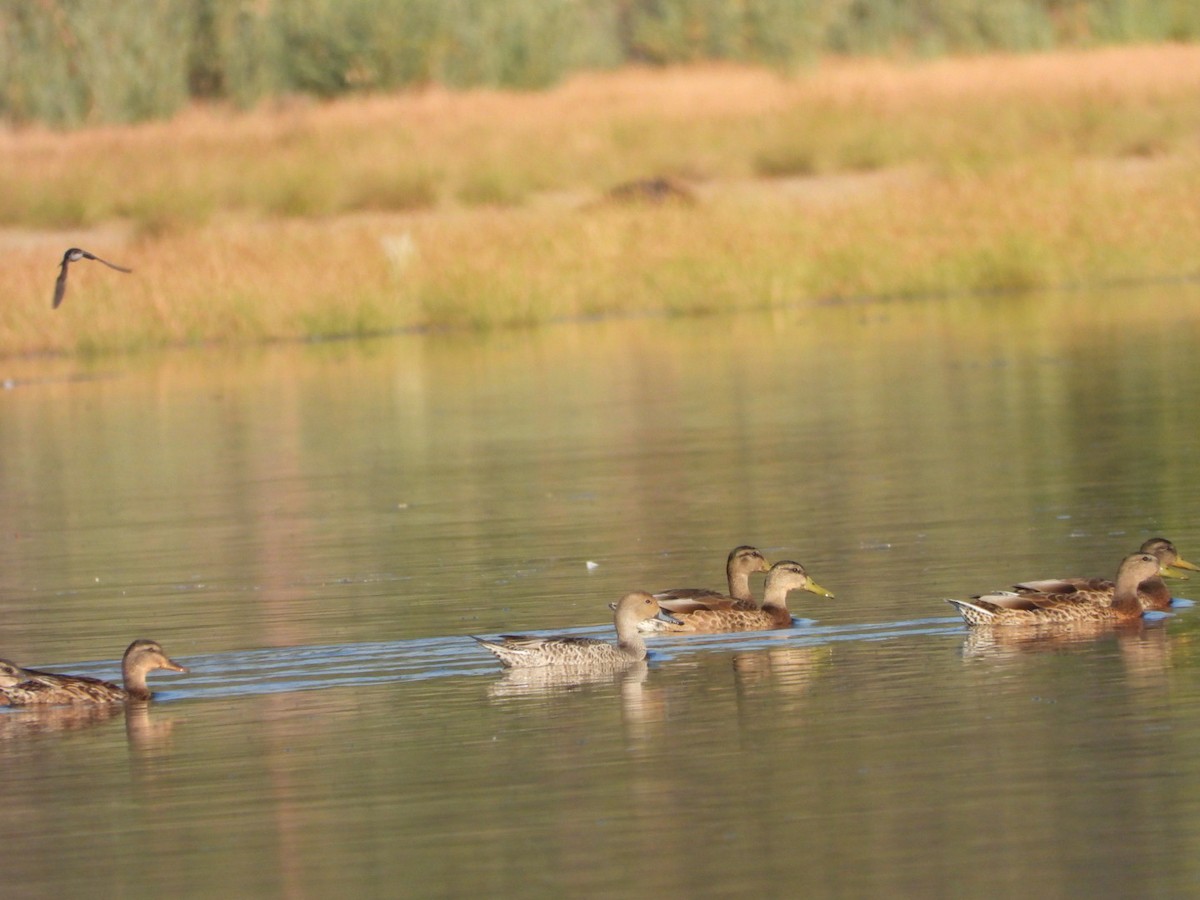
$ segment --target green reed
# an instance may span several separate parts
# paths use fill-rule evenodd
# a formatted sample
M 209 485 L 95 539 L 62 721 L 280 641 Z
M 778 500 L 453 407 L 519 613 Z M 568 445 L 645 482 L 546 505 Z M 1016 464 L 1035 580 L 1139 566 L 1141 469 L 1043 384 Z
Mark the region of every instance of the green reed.
M 794 68 L 827 53 L 928 55 L 993 50 L 1027 50 L 1128 41 L 1190 40 L 1200 36 L 1200 6 L 1188 0 L 855 0 L 554 0 L 278 0 L 258 4 L 234 0 L 144 0 L 134 3 L 111 0 L 3 0 L 0 13 L 0 118 L 65 126 L 150 119 L 170 115 L 191 100 L 228 100 L 244 106 L 266 99 L 300 94 L 323 98 L 425 85 L 538 88 L 557 82 L 570 72 L 632 62 L 659 65 L 721 60 Z

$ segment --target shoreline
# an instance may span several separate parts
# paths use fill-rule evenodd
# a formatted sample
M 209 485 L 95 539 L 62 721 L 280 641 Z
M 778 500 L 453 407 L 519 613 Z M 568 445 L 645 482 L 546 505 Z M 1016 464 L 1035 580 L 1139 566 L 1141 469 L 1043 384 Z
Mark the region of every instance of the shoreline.
M 638 314 L 690 316 L 873 298 L 1025 291 L 1194 275 L 1200 215 L 1188 199 L 1200 184 L 1199 46 L 1164 46 L 910 62 L 839 60 L 796 78 L 735 66 L 590 74 L 538 95 L 485 91 L 378 97 L 233 116 L 196 109 L 171 122 L 53 135 L 36 129 L 3 132 L 0 141 L 16 160 L 0 240 L 8 265 L 8 303 L 0 315 L 0 356 L 119 353 L 159 347 L 317 340 L 438 330 L 486 330 Z M 132 276 L 73 266 L 71 292 L 60 310 L 48 309 L 56 264 L 66 246 L 79 246 L 136 270 Z M 604 195 L 619 183 L 662 176 L 686 187 L 694 203 L 611 202 Z M 38 224 L 37 216 L 65 213 L 79 221 Z

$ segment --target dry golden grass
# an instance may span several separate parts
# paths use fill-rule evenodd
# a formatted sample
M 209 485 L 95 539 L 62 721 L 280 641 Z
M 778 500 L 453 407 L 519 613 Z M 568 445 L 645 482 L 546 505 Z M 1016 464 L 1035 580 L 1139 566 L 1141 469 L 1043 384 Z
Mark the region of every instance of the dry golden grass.
M 832 61 L 788 79 L 756 68 L 714 67 L 586 75 L 541 94 L 434 91 L 329 104 L 297 103 L 244 115 L 198 107 L 170 122 L 62 134 L 33 129 L 0 133 L 0 205 L 9 299 L 0 313 L 0 353 L 103 351 L 190 342 L 267 340 L 378 333 L 403 328 L 513 326 L 569 317 L 647 311 L 685 314 L 794 304 L 821 297 L 1022 288 L 1193 271 L 1200 216 L 1192 199 L 1200 177 L 1200 47 L 1166 46 L 903 64 L 866 61 Z M 605 188 L 628 178 L 659 174 L 688 178 L 700 199 L 691 207 L 616 207 L 597 202 Z M 74 267 L 66 304 L 51 314 L 48 302 L 57 258 L 73 243 L 136 268 L 130 277 L 87 263 Z

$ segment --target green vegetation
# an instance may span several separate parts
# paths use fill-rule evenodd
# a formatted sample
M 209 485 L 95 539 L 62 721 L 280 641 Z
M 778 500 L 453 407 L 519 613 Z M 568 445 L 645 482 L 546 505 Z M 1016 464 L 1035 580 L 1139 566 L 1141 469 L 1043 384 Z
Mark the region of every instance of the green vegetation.
M 190 100 L 227 100 L 244 107 L 266 99 L 300 94 L 323 98 L 417 86 L 544 88 L 572 72 L 633 62 L 654 65 L 722 61 L 792 67 L 828 54 L 896 54 L 921 57 L 953 52 L 1022 51 L 1136 41 L 1185 40 L 1200 38 L 1200 6 L 1189 0 L 659 0 L 266 0 L 146 0 L 138 3 L 86 0 L 4 0 L 0 5 L 0 119 L 70 125 L 139 121 L 172 115 Z

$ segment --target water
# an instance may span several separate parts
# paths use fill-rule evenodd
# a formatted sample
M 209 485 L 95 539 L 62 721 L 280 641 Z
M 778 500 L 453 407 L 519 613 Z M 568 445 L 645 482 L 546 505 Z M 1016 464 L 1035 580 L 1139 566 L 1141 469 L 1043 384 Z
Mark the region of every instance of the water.
M 1194 895 L 1200 882 L 1199 682 L 1195 609 L 1129 632 L 990 642 L 969 635 L 942 599 L 1056 574 L 1107 574 L 1146 537 L 1162 533 L 1199 558 L 1195 330 L 1195 287 L 830 307 L 732 319 L 565 324 L 534 333 L 421 337 L 235 352 L 204 350 L 92 363 L 13 359 L 0 365 L 0 522 L 1 654 L 26 664 L 112 678 L 126 643 L 152 636 L 193 672 L 151 676 L 159 695 L 150 709 L 0 711 L 6 790 L 0 821 L 3 896 L 599 896 L 939 896 Z M 579 684 L 547 673 L 505 674 L 467 635 L 515 631 L 610 635 L 607 603 L 629 589 L 721 584 L 725 553 L 740 542 L 801 562 L 837 599 L 792 595 L 801 626 L 786 632 L 654 639 L 652 664 Z

